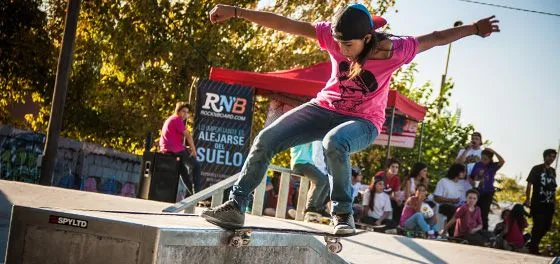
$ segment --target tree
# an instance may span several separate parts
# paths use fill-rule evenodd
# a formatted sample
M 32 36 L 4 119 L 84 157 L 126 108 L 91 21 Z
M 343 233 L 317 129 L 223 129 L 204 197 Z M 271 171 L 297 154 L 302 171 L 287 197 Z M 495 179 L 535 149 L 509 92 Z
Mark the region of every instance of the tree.
M 54 82 L 54 71 L 56 64 L 55 48 L 45 27 L 47 20 L 46 14 L 39 7 L 41 1 L 33 0 L 21 0 L 17 1 L 1 1 L 0 6 L 0 122 L 9 123 L 24 126 L 9 114 L 7 108 L 10 104 L 21 103 L 31 100 L 41 102 L 41 98 L 53 90 Z
M 269 30 L 238 20 L 234 20 L 218 25 L 209 24 L 207 11 L 215 5 L 215 1 L 191 1 L 185 2 L 148 0 L 144 1 L 87 1 L 83 3 L 78 24 L 73 67 L 66 102 L 62 135 L 68 137 L 100 144 L 104 146 L 137 153 L 141 153 L 145 132 L 158 132 L 165 118 L 170 114 L 176 101 L 187 100 L 193 77 L 206 77 L 211 65 L 251 71 L 269 71 L 307 65 L 326 60 L 326 55 L 313 43 L 303 38 Z M 277 1 L 266 10 L 309 21 L 328 19 L 336 7 L 344 5 L 345 1 L 285 1 Z M 43 16 L 49 19 L 41 25 L 46 31 L 53 46 L 58 49 L 63 27 L 64 2 L 50 0 L 45 2 Z M 28 125 L 34 130 L 45 131 L 48 120 L 51 93 L 41 93 L 41 112 L 37 115 L 28 117 Z M 394 4 L 394 0 L 378 0 L 378 13 L 382 13 Z M 235 1 L 240 6 L 254 8 L 259 1 Z M 42 83 L 52 91 L 52 84 Z M 47 67 L 54 72 L 55 68 L 53 64 Z M 55 59 L 55 55 L 51 54 L 51 60 Z M 16 87 L 8 86 L 10 90 Z

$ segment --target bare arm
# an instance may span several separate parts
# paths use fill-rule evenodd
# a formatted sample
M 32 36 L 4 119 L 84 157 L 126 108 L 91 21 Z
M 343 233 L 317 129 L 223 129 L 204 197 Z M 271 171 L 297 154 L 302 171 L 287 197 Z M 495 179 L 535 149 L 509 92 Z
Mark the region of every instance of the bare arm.
M 505 163 L 505 161 L 501 155 L 496 152 L 496 151 L 491 148 L 485 148 L 485 150 L 491 151 L 495 156 L 496 154 L 496 156 L 498 160 L 498 166 L 501 168 Z
M 188 131 L 189 130 L 185 129 L 184 133 L 183 133 L 186 139 L 187 143 L 188 147 L 189 146 L 191 154 L 191 156 L 195 156 L 196 154 L 196 150 L 193 139 L 191 135 Z
M 218 23 L 227 20 L 236 16 L 252 22 L 265 27 L 313 39 L 316 39 L 315 27 L 311 23 L 294 20 L 272 13 L 247 9 L 226 5 L 217 4 L 210 12 L 210 19 L 212 23 Z
M 526 191 L 526 198 L 524 204 L 526 206 L 530 206 L 530 200 L 531 194 L 532 184 L 528 182 L 527 184 Z
M 455 224 L 456 220 L 456 219 L 454 216 L 452 219 L 451 217 L 451 221 L 450 219 L 447 224 L 444 226 L 442 234 L 447 232 L 447 229 L 448 231 L 450 227 Z M 452 235 L 453 234 L 449 235 L 452 236 Z
M 445 197 L 434 195 L 434 200 L 438 203 L 455 203 L 459 202 L 459 198 L 455 198 L 455 199 Z
M 492 16 L 487 18 L 482 19 L 471 25 L 467 25 L 456 27 L 451 28 L 440 31 L 435 31 L 429 34 L 417 37 L 419 43 L 417 54 L 432 48 L 432 47 L 446 45 L 453 42 L 465 37 L 472 35 L 478 35 L 482 37 L 490 36 L 494 32 L 499 32 L 498 20 L 493 20 L 496 16 Z
M 383 220 L 387 219 L 392 213 L 391 211 L 385 211 L 381 217 L 377 220 L 377 224 L 379 225 L 381 224 Z
M 466 157 L 468 153 L 471 148 L 471 143 L 469 143 L 469 145 L 462 151 L 461 155 L 460 155 L 457 157 L 455 162 L 460 164 L 464 164 L 466 160 Z

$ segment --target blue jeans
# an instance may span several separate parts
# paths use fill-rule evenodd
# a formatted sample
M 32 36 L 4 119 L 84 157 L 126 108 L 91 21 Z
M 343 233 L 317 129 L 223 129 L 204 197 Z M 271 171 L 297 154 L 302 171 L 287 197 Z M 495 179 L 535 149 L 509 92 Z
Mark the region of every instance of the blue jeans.
M 352 203 L 351 170 L 349 158 L 350 154 L 361 150 L 369 146 L 378 134 L 377 128 L 370 122 L 364 119 L 344 115 L 320 107 L 312 103 L 306 103 L 287 112 L 261 131 L 254 140 L 251 149 L 230 195 L 230 199 L 234 199 L 241 208 L 246 208 L 248 197 L 262 180 L 273 156 L 288 148 L 318 140 L 322 140 L 328 171 L 331 176 L 330 182 L 331 186 L 332 213 L 339 214 L 352 213 Z
M 418 228 L 426 232 L 427 232 L 433 229 L 434 225 L 432 225 L 428 224 L 421 212 L 417 212 L 411 216 L 405 221 L 404 228 L 407 230 L 417 230 Z
M 326 200 L 330 191 L 328 175 L 322 173 L 315 165 L 307 163 L 303 164 L 294 164 L 293 171 L 299 174 L 303 175 L 309 179 L 313 184 L 309 191 L 308 196 L 307 202 L 306 209 L 311 209 L 317 212 L 325 209 Z

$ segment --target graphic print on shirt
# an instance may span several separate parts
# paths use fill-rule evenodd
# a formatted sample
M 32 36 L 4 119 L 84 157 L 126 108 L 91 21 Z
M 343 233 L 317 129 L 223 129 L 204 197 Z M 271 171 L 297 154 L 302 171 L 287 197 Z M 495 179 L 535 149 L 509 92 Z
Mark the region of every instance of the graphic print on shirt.
M 555 195 L 555 191 L 557 186 L 556 182 L 555 177 L 553 177 L 546 172 L 542 172 L 540 178 L 540 182 L 541 186 L 540 191 L 540 195 L 541 203 L 547 203 L 549 204 L 554 203 Z
M 474 155 L 475 154 L 470 154 L 470 155 L 466 157 L 465 162 L 465 164 L 476 163 L 480 161 L 481 160 L 480 156 Z
M 350 112 L 356 112 L 356 106 L 360 105 L 365 99 L 367 95 L 377 90 L 378 84 L 376 79 L 372 72 L 363 69 L 359 75 L 351 79 L 349 78 L 350 70 L 350 63 L 347 61 L 343 61 L 339 63 L 337 77 L 341 93 L 341 99 L 333 101 L 333 105 L 338 109 Z

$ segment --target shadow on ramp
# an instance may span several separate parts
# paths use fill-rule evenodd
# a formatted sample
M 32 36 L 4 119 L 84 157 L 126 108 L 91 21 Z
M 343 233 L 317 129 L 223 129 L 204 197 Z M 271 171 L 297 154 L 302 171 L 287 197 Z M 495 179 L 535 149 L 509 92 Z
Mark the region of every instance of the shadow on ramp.
M 421 261 L 402 255 L 386 250 L 376 247 L 363 243 L 357 241 L 353 239 L 347 238 L 344 239 L 353 243 L 381 252 L 386 254 L 390 255 L 410 261 L 410 263 L 417 263 L 424 264 L 428 264 L 430 263 Z
M 396 240 L 407 247 L 423 257 L 432 263 L 446 263 L 445 261 L 441 259 L 437 256 L 413 240 L 409 238 L 403 237 L 394 237 Z

